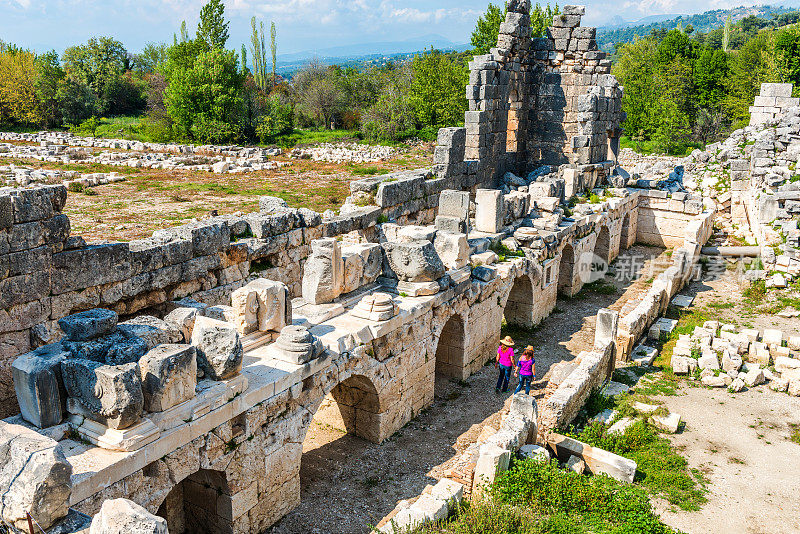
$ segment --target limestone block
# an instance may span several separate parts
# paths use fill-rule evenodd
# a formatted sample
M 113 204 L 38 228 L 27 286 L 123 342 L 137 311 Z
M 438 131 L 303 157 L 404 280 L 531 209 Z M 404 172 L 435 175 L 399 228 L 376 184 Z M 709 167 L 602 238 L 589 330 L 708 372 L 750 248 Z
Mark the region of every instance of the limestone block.
M 461 483 L 443 477 L 431 490 L 431 495 L 436 498 L 445 501 L 448 505 L 451 511 L 455 511 L 462 500 L 463 499 L 464 487 Z
M 197 380 L 197 364 L 195 347 L 188 345 L 165 344 L 157 347 L 148 352 L 139 362 L 144 400 L 144 409 L 150 412 L 160 412 L 168 409 L 194 397 Z
M 652 416 L 651 419 L 654 425 L 658 428 L 662 430 L 673 434 L 677 432 L 681 421 L 681 415 L 674 413 L 670 413 L 665 416 Z
M 225 380 L 239 374 L 242 366 L 243 350 L 240 338 L 238 333 L 233 325 L 202 316 L 196 318 L 190 343 L 196 347 L 197 359 L 197 366 L 204 371 L 206 377 L 212 380 Z
M 722 369 L 726 372 L 733 370 L 738 371 L 742 366 L 743 361 L 741 357 L 737 354 L 730 354 L 726 351 L 723 355 L 722 360 Z
M 783 334 L 781 330 L 773 329 L 765 329 L 763 335 L 762 342 L 769 347 L 772 346 L 782 346 Z
M 698 364 L 701 369 L 706 370 L 704 369 L 716 370 L 720 369 L 719 361 L 716 354 L 712 353 L 701 356 L 698 360 Z
M 331 237 L 311 241 L 312 254 L 307 260 L 303 269 L 302 288 L 302 295 L 304 300 L 312 304 L 322 304 L 330 302 L 341 294 L 343 282 L 343 264 L 339 242 Z
M 24 427 L 0 421 L 0 493 L 2 497 L 0 504 L 3 522 L 11 525 L 24 532 L 28 532 L 28 526 L 26 513 L 30 513 L 43 529 L 49 529 L 55 523 L 68 514 L 72 485 L 71 481 L 72 467 L 65 457 L 61 445 L 55 441 Z
M 719 376 L 709 375 L 711 376 L 705 376 L 701 378 L 702 385 L 710 387 L 725 387 L 726 385 L 725 381 L 723 377 Z
M 391 296 L 385 293 L 377 292 L 364 296 L 353 309 L 351 313 L 353 317 L 361 318 L 377 322 L 389 320 L 397 314 L 397 306 Z
M 522 459 L 532 459 L 538 461 L 546 462 L 550 460 L 550 452 L 544 447 L 533 444 L 527 444 L 520 447 L 518 454 Z
M 566 461 L 570 455 L 578 456 L 585 462 L 588 469 L 592 474 L 604 473 L 622 482 L 632 483 L 638 465 L 634 461 L 601 449 L 593 447 L 572 438 L 553 433 L 548 438 L 548 445 L 556 454 L 561 461 Z
M 412 510 L 418 510 L 423 516 L 426 522 L 432 522 L 442 520 L 448 517 L 449 511 L 448 503 L 445 500 L 439 499 L 429 494 L 423 494 L 411 507 Z
M 800 369 L 800 359 L 793 358 L 787 357 L 779 357 L 775 359 L 775 370 L 781 373 L 798 369 Z
M 759 368 L 755 368 L 748 371 L 744 376 L 744 381 L 748 387 L 754 387 L 764 383 L 765 379 L 763 371 Z
M 451 270 L 460 269 L 466 266 L 469 261 L 470 249 L 466 234 L 460 233 L 438 233 L 434 242 L 434 247 L 446 269 Z
M 271 331 L 278 332 L 287 324 L 291 323 L 291 303 L 288 288 L 284 283 L 264 278 L 260 278 L 233 292 L 231 299 L 235 316 L 234 323 L 238 332 L 244 336 L 257 330 L 264 332 Z
M 283 328 L 275 343 L 274 343 L 267 348 L 267 355 L 275 359 L 298 365 L 304 364 L 321 355 L 323 350 L 320 340 L 313 336 L 309 331 L 307 327 L 299 325 L 289 325 Z
M 164 321 L 169 325 L 181 332 L 183 337 L 182 341 L 188 342 L 191 338 L 195 320 L 198 315 L 198 309 L 190 307 L 178 307 L 165 316 Z
M 383 261 L 383 254 L 381 245 L 376 243 L 366 243 L 362 244 L 349 245 L 343 249 L 343 252 L 353 253 L 357 253 L 361 256 L 363 264 L 363 273 L 361 282 L 361 286 L 373 283 L 381 273 Z
M 91 340 L 108 333 L 112 331 L 118 322 L 118 315 L 113 311 L 102 309 L 94 309 L 66 317 L 58 321 L 59 325 L 64 332 L 67 340 L 74 341 L 86 341 Z
M 490 443 L 488 443 L 480 446 L 478 460 L 474 472 L 472 494 L 474 496 L 482 496 L 485 492 L 485 488 L 491 485 L 499 474 L 507 470 L 509 466 L 511 455 L 510 451 Z
M 115 330 L 110 333 L 88 341 L 63 341 L 64 350 L 69 351 L 72 358 L 89 360 L 110 365 L 117 365 L 137 362 L 149 349 L 148 342 L 134 335 L 130 335 L 122 330 Z
M 618 326 L 619 312 L 613 311 L 605 308 L 598 311 L 596 323 L 594 348 L 603 348 L 607 343 L 612 342 L 616 339 Z
M 127 337 L 132 338 L 136 337 L 143 340 L 147 344 L 148 350 L 162 344 L 175 343 L 180 342 L 182 335 L 178 329 L 165 321 L 151 316 L 140 316 L 119 324 L 117 328 Z
M 40 428 L 46 428 L 61 423 L 64 415 L 66 395 L 61 375 L 61 364 L 69 355 L 60 344 L 50 344 L 18 357 L 12 364 L 12 372 L 15 390 L 22 417 L 30 423 Z
M 439 200 L 438 215 L 456 218 L 466 222 L 469 218 L 470 196 L 468 191 L 445 190 L 440 193 Z
M 410 243 L 388 242 L 382 244 L 388 264 L 399 280 L 409 282 L 433 282 L 445 275 L 445 267 L 435 249 L 433 244 L 429 241 L 416 241 Z
M 115 366 L 102 364 L 94 361 L 78 359 L 69 359 L 61 362 L 64 385 L 69 396 L 67 408 L 72 413 L 87 417 L 112 429 L 124 429 L 138 422 L 141 416 L 144 403 L 141 381 L 137 364 L 126 364 Z
M 775 377 L 770 383 L 770 387 L 773 391 L 782 392 L 786 392 L 788 389 L 790 381 L 788 378 L 779 377 Z
M 342 293 L 349 293 L 356 290 L 361 286 L 364 270 L 364 264 L 361 255 L 356 252 L 343 251 L 342 255 L 343 259 L 343 280 Z
M 571 455 L 567 462 L 567 468 L 572 470 L 579 474 L 583 474 L 586 468 L 585 462 L 581 458 L 577 457 L 579 456 Z
M 476 206 L 475 229 L 482 232 L 493 233 L 499 232 L 503 225 L 503 198 L 502 191 L 498 190 L 478 189 L 476 192 Z
M 153 515 L 141 506 L 127 499 L 121 498 L 104 501 L 99 512 L 93 519 L 88 534 L 168 534 L 167 521 L 163 518 Z

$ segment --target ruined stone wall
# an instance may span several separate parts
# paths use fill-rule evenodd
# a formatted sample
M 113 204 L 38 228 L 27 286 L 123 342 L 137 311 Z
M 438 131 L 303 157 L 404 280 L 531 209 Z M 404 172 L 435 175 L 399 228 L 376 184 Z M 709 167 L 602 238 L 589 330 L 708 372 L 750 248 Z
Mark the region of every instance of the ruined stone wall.
M 526 3 L 522 2 L 509 11 L 500 29 L 497 46 L 489 54 L 475 57 L 470 64 L 470 78 L 466 93 L 469 104 L 464 129 L 454 129 L 438 139 L 433 170 L 440 177 L 461 177 L 482 187 L 492 187 L 507 171 L 523 176 L 542 165 L 564 165 L 583 173 L 595 173 L 597 164 L 616 159 L 621 120 L 625 119 L 621 109 L 622 90 L 610 72 L 611 62 L 596 46 L 594 28 L 579 27 L 584 8 L 576 6 L 565 6 L 563 14 L 555 17 L 546 38 L 530 39 L 530 19 Z
M 703 202 L 686 193 L 669 193 L 668 191 L 651 189 L 653 190 L 642 190 L 639 194 L 639 212 L 635 233 L 637 242 L 645 244 L 670 248 L 683 246 L 688 222 L 703 211 Z
M 380 208 L 359 208 L 347 215 L 322 221 L 319 215 L 309 210 L 264 211 L 239 217 L 229 216 L 218 217 L 154 232 L 153 237 L 124 243 L 104 243 L 87 245 L 81 237 L 71 237 L 69 219 L 61 211 L 67 199 L 67 191 L 62 185 L 0 191 L 0 414 L 11 415 L 17 410 L 9 368 L 15 357 L 41 345 L 58 341 L 61 333 L 56 321 L 71 314 L 98 307 L 110 308 L 125 317 L 146 311 L 162 315 L 172 301 L 188 297 L 210 305 L 229 304 L 231 293 L 256 276 L 284 282 L 293 296 L 299 295 L 303 264 L 310 253 L 310 240 L 355 232 L 364 240 L 376 240 L 375 226 L 381 212 Z

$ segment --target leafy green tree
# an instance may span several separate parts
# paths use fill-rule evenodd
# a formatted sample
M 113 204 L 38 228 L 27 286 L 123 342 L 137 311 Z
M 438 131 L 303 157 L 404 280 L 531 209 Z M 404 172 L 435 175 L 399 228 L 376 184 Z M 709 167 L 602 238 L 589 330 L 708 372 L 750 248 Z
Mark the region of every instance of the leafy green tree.
M 780 76 L 775 65 L 773 47 L 774 36 L 769 32 L 762 32 L 746 42 L 738 52 L 731 57 L 730 66 L 730 75 L 727 80 L 727 92 L 724 102 L 724 106 L 731 118 L 735 120 L 742 120 L 749 117 L 749 108 L 753 103 L 755 96 L 759 94 L 761 82 L 780 82 Z
M 700 108 L 711 110 L 718 110 L 726 91 L 726 81 L 729 74 L 728 55 L 721 50 L 715 50 L 709 47 L 704 47 L 700 53 L 694 67 L 694 81 L 697 93 L 697 103 Z
M 155 72 L 159 66 L 165 62 L 167 58 L 167 46 L 163 43 L 148 43 L 139 54 L 135 54 L 132 58 L 132 70 L 140 75 L 149 74 Z
M 209 0 L 209 2 L 201 8 L 200 17 L 197 32 L 196 39 L 203 41 L 212 49 L 224 49 L 229 37 L 228 29 L 229 23 L 225 20 L 224 9 L 224 4 L 222 0 Z
M 251 43 L 250 47 L 253 65 L 252 71 L 256 84 L 260 87 L 262 91 L 268 91 L 271 83 L 267 76 L 266 51 L 266 45 L 263 20 L 258 27 L 256 23 L 256 17 L 251 17 Z
M 58 54 L 54 51 L 50 51 L 39 55 L 36 58 L 37 74 L 35 83 L 36 97 L 40 111 L 42 125 L 49 128 L 59 125 L 61 122 L 61 116 L 58 103 L 57 96 L 60 85 L 63 83 L 65 75 L 63 70 L 60 66 Z
M 59 86 L 56 95 L 59 113 L 62 122 L 66 125 L 76 125 L 86 120 L 99 112 L 99 102 L 96 96 L 88 86 L 67 78 Z
M 413 79 L 410 88 L 409 101 L 421 126 L 454 126 L 464 121 L 464 112 L 468 109 L 465 90 L 468 80 L 468 70 L 464 59 L 455 54 L 447 54 L 432 49 L 429 53 L 415 55 L 412 64 Z
M 238 66 L 238 60 L 235 52 L 216 48 L 197 54 L 191 65 L 187 65 L 186 58 L 179 56 L 168 76 L 168 85 L 165 92 L 164 101 L 177 133 L 183 138 L 194 138 L 206 142 L 227 142 L 237 140 L 241 135 L 239 124 L 242 102 L 243 77 Z
M 339 77 L 336 69 L 327 67 L 313 59 L 309 64 L 296 73 L 293 79 L 294 93 L 296 101 L 296 111 L 301 120 L 313 125 L 327 128 L 332 125 L 336 116 L 342 109 L 346 103 L 344 94 L 339 83 Z
M 99 98 L 104 94 L 106 86 L 124 73 L 128 64 L 128 58 L 127 51 L 121 42 L 109 37 L 93 37 L 84 45 L 80 45 L 67 48 L 62 55 L 62 62 L 67 76 L 74 81 L 89 86 Z
M 395 142 L 417 133 L 417 121 L 409 97 L 413 72 L 407 68 L 399 68 L 385 71 L 381 73 L 374 73 L 373 77 L 380 76 L 384 82 L 374 103 L 365 110 L 362 130 L 366 138 L 371 140 Z
M 800 89 L 800 30 L 796 27 L 790 27 L 776 32 L 774 43 L 774 47 L 775 59 L 782 81 L 793 83 L 797 89 Z
M 475 55 L 487 54 L 491 48 L 496 47 L 498 38 L 500 25 L 505 19 L 505 9 L 502 9 L 496 5 L 490 3 L 485 14 L 479 17 L 476 26 L 471 35 L 471 43 L 474 49 Z

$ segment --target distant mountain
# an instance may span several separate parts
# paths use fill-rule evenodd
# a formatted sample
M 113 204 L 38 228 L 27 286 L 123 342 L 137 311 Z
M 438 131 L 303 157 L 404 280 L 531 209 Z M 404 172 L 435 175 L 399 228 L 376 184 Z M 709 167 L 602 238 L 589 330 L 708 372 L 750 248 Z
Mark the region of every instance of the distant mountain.
M 396 41 L 365 43 L 317 49 L 288 54 L 278 54 L 277 59 L 279 65 L 287 65 L 310 60 L 316 58 L 324 62 L 341 59 L 352 59 L 365 56 L 400 54 L 421 51 L 432 47 L 442 50 L 454 50 L 466 46 L 457 44 L 439 35 L 432 34 L 401 41 Z
M 598 28 L 597 37 L 598 46 L 602 49 L 613 52 L 615 43 L 623 43 L 632 42 L 637 36 L 642 37 L 648 35 L 654 30 L 664 29 L 669 30 L 677 28 L 679 25 L 684 28 L 691 24 L 696 32 L 706 32 L 723 26 L 729 14 L 733 23 L 751 15 L 761 18 L 769 19 L 774 15 L 795 11 L 796 8 L 764 5 L 762 6 L 742 6 L 726 10 L 721 9 L 709 11 L 695 15 L 657 15 L 645 18 L 633 23 L 626 23 L 619 17 L 613 17 L 606 26 Z M 654 18 L 667 17 L 661 20 L 652 20 Z

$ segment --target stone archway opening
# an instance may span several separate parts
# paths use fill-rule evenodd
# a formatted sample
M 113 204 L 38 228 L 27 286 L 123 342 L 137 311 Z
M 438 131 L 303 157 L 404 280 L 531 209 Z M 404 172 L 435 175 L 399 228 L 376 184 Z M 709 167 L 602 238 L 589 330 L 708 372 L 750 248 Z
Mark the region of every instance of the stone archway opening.
M 608 263 L 610 258 L 610 233 L 607 226 L 603 226 L 600 231 L 597 238 L 594 251 L 594 255 L 599 258 L 605 263 Z
M 622 221 L 620 237 L 620 252 L 622 252 L 630 247 L 630 239 L 631 235 L 630 222 L 630 214 L 626 214 Z
M 173 487 L 158 510 L 157 515 L 167 520 L 168 531 L 172 534 L 233 534 L 233 502 L 225 473 L 220 471 L 203 469 L 189 476 Z
M 534 318 L 535 314 L 534 303 L 533 286 L 528 276 L 521 276 L 516 279 L 509 295 L 504 311 L 503 317 L 506 324 L 512 326 L 518 326 L 528 328 L 533 327 L 535 323 Z
M 312 425 L 317 424 L 327 425 L 341 431 L 378 444 L 381 440 L 380 431 L 380 421 L 381 407 L 377 389 L 371 380 L 362 375 L 355 375 L 338 384 L 323 400 L 312 420 Z
M 449 377 L 462 378 L 465 367 L 465 334 L 464 321 L 460 315 L 455 314 L 448 319 L 443 328 L 436 350 L 435 361 L 436 359 L 435 370 L 436 377 Z
M 571 298 L 574 294 L 574 274 L 575 260 L 573 247 L 567 243 L 562 252 L 559 267 L 558 289 L 558 293 Z

